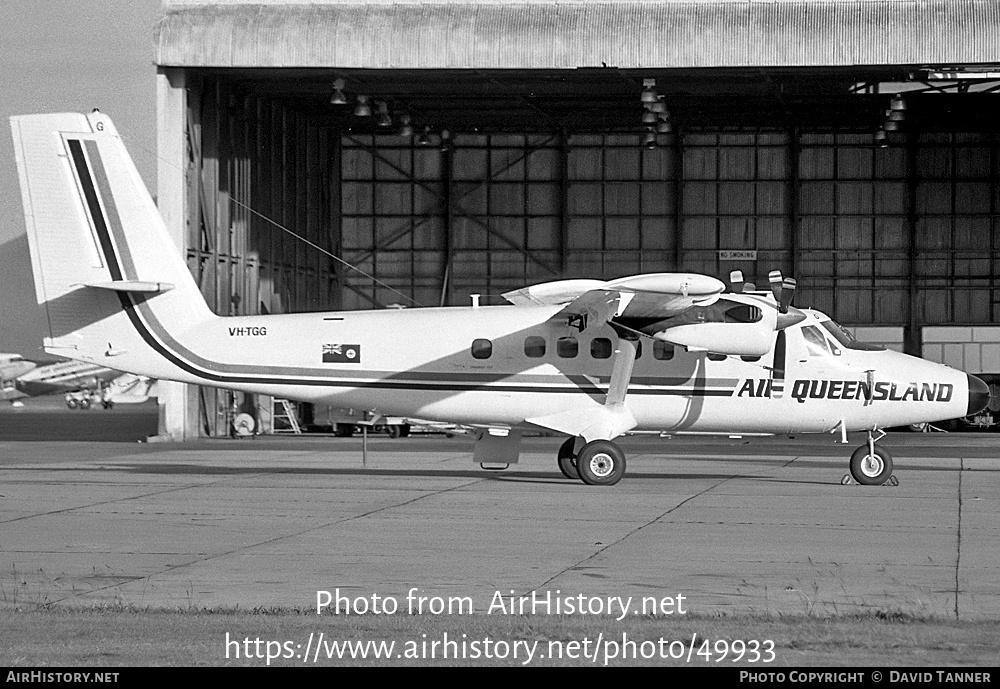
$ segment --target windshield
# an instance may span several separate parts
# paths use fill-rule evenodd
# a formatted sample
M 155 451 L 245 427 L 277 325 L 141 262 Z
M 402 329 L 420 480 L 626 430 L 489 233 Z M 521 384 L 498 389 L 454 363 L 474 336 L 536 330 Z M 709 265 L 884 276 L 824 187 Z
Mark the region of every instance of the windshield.
M 831 353 L 830 345 L 819 329 L 811 325 L 803 327 L 801 331 L 805 342 L 807 351 L 810 356 L 829 356 Z M 835 353 L 839 354 L 839 350 Z
M 886 350 L 884 346 L 866 343 L 858 341 L 853 335 L 842 326 L 832 320 L 825 320 L 820 323 L 843 347 L 854 350 L 875 351 Z

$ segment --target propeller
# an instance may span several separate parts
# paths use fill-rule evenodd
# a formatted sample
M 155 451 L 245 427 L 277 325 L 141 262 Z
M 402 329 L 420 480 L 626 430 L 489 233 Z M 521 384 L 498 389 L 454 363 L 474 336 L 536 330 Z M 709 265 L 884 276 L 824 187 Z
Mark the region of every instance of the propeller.
M 792 278 L 784 278 L 781 289 L 781 297 L 779 301 L 779 312 L 783 314 L 788 313 L 796 287 L 796 281 Z
M 743 291 L 744 287 L 744 277 L 741 270 L 734 270 L 730 272 L 730 278 L 731 290 L 735 293 L 739 293 Z
M 756 286 L 752 283 L 748 283 L 744 282 L 744 277 L 741 270 L 733 270 L 730 274 L 730 281 L 732 293 L 744 293 L 756 291 Z
M 780 303 L 782 283 L 782 273 L 778 270 L 773 270 L 769 272 L 768 277 L 772 293 L 776 301 Z
M 781 272 L 777 270 L 774 270 L 769 272 L 769 280 L 772 293 L 778 305 L 779 313 L 786 314 L 792 301 L 796 287 L 796 281 L 792 278 L 783 278 Z

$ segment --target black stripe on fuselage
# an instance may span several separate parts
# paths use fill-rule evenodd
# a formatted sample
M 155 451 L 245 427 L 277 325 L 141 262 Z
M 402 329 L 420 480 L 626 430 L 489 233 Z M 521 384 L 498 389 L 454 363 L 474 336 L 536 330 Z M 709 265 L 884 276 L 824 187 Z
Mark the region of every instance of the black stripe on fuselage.
M 452 383 L 440 381 L 431 383 L 393 381 L 384 379 L 369 381 L 244 376 L 220 373 L 200 368 L 185 360 L 165 346 L 150 330 L 138 312 L 139 303 L 146 298 L 123 292 L 117 292 L 122 307 L 133 326 L 146 344 L 178 368 L 203 380 L 224 384 L 285 385 L 296 385 L 343 388 L 457 392 L 480 391 L 538 393 L 584 393 L 593 396 L 603 396 L 606 392 L 594 385 L 583 385 L 576 381 L 570 385 L 498 385 L 487 383 Z M 101 249 L 113 280 L 137 280 L 137 275 L 126 275 L 112 239 L 109 221 L 120 223 L 96 141 L 86 140 L 87 149 L 94 172 L 102 175 L 96 184 L 80 139 L 67 139 L 72 160 Z M 645 395 L 692 396 L 731 396 L 732 389 L 631 389 L 628 394 Z M 125 242 L 124 228 L 118 228 L 119 241 Z M 98 187 L 103 195 L 106 207 L 102 207 Z M 147 317 L 155 319 L 151 311 Z

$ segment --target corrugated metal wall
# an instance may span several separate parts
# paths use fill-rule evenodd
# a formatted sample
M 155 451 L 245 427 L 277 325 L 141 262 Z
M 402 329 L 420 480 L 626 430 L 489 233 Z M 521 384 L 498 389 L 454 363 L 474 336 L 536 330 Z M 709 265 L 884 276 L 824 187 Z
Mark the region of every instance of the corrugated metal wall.
M 281 103 L 245 96 L 223 82 L 211 80 L 189 87 L 188 136 L 190 167 L 188 195 L 188 263 L 211 309 L 219 315 L 244 315 L 333 309 L 339 305 L 340 289 L 337 279 L 337 265 L 330 256 L 294 237 L 293 232 L 326 251 L 339 256 L 338 154 L 339 137 Z M 209 435 L 227 435 L 234 412 L 246 411 L 257 417 L 253 397 L 212 388 L 201 388 L 202 428 Z
M 167 0 L 165 16 L 158 27 L 157 62 L 160 66 L 402 68 L 568 68 L 606 64 L 625 69 L 726 66 L 814 66 L 1000 62 L 1000 4 L 986 0 L 678 0 L 652 2 L 592 0 L 577 2 L 546 0 L 507 2 L 501 0 L 378 2 L 317 1 L 306 3 L 266 1 L 217 3 Z
M 1000 257 L 1000 151 L 995 134 L 912 134 L 908 142 L 886 148 L 873 146 L 871 132 L 815 132 L 786 129 L 771 131 L 733 132 L 689 131 L 650 151 L 634 135 L 512 136 L 457 136 L 453 155 L 387 137 L 349 138 L 344 142 L 345 256 L 424 305 L 440 303 L 443 288 L 453 297 L 447 303 L 465 303 L 468 292 L 492 295 L 526 284 L 565 277 L 613 277 L 642 272 L 689 270 L 723 277 L 736 267 L 763 286 L 771 269 L 795 275 L 800 283 L 797 304 L 819 308 L 846 324 L 920 325 L 946 323 L 987 323 L 997 318 L 996 262 Z M 358 308 L 400 300 L 356 276 L 348 279 L 357 295 L 345 297 L 345 305 Z M 724 250 L 756 251 L 756 260 L 729 261 L 719 257 Z M 453 199 L 450 216 L 445 198 Z

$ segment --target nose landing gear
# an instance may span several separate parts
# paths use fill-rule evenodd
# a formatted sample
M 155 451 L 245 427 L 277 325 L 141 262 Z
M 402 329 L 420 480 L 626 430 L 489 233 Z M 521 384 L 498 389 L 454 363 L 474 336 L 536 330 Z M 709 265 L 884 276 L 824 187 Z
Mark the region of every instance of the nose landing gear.
M 864 485 L 882 485 L 887 483 L 891 485 L 899 485 L 893 474 L 893 465 L 892 458 L 888 451 L 875 443 L 887 434 L 883 431 L 876 429 L 868 432 L 868 442 L 855 450 L 850 459 L 850 476 L 858 483 Z M 847 475 L 841 482 L 845 484 L 849 482 Z

